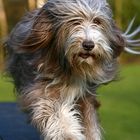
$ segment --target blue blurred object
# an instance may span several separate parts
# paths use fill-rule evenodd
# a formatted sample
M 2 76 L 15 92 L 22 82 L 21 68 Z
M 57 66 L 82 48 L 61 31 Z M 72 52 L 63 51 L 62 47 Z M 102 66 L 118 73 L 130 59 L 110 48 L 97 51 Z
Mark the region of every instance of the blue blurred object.
M 21 112 L 16 103 L 0 103 L 0 140 L 38 140 L 40 139 L 39 136 L 38 132 L 32 126 L 27 123 L 27 119 L 24 113 Z

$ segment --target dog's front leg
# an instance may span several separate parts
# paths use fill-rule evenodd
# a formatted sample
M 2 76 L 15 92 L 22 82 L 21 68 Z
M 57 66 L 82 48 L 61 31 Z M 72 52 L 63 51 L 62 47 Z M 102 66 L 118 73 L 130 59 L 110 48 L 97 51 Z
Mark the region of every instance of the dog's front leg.
M 68 103 L 65 100 L 58 97 L 59 94 L 57 93 L 57 98 L 55 98 L 56 96 L 51 94 L 50 93 L 51 96 L 40 95 L 34 94 L 28 94 L 28 99 L 31 99 L 30 104 L 28 105 L 31 109 L 32 111 L 31 116 L 31 120 L 33 124 L 34 125 L 38 128 L 44 138 L 44 140 L 85 140 L 85 137 L 83 133 L 83 128 L 81 124 L 80 118 L 77 116 L 79 116 L 79 112 L 75 109 L 75 105 L 73 104 Z M 32 101 L 33 97 L 35 100 L 33 100 Z M 37 92 L 37 90 L 34 91 Z
M 89 96 L 87 97 L 83 98 L 85 99 L 80 99 L 78 102 L 80 108 L 78 109 L 80 109 L 83 120 L 84 125 L 85 129 L 85 132 L 84 133 L 86 137 L 86 140 L 101 140 L 100 128 L 99 127 L 97 115 L 96 109 L 98 108 L 99 104 L 93 96 Z
M 83 140 L 85 139 L 83 134 L 82 133 L 83 129 L 80 123 L 80 119 L 77 117 L 79 113 L 74 109 L 74 105 L 71 105 L 58 100 L 46 99 L 39 98 L 41 99 L 36 103 L 34 105 L 34 109 L 32 119 L 33 123 L 39 128 L 44 137 L 44 140 Z

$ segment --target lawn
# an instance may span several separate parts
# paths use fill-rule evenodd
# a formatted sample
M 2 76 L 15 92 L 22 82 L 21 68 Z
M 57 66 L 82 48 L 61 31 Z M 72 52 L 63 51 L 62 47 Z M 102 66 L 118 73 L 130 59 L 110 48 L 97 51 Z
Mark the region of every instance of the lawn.
M 104 129 L 104 136 L 105 140 L 140 140 L 140 65 L 134 65 L 132 66 L 122 66 L 122 72 L 120 73 L 121 79 L 120 81 L 116 82 L 113 83 L 103 87 L 98 91 L 99 95 L 99 98 L 101 102 L 100 114 L 100 118 L 102 126 Z
M 101 108 L 99 109 L 99 113 L 101 122 L 101 126 L 104 128 L 103 136 L 105 140 L 140 140 L 140 65 L 132 65 L 130 66 L 122 66 L 120 76 L 121 80 L 102 87 L 98 90 L 98 99 L 100 100 L 101 104 Z M 15 101 L 15 96 L 13 92 L 13 85 L 9 82 L 8 81 L 10 80 L 0 77 L 0 101 Z
M 10 81 L 12 80 L 2 75 L 0 75 L 0 102 L 14 102 L 15 101 L 15 97 L 16 97 L 14 93 L 14 87 Z

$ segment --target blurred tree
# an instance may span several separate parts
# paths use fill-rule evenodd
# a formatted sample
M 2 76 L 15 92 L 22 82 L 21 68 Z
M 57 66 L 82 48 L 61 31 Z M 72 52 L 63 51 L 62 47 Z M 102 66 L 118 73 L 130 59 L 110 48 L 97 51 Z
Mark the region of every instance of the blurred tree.
M 0 22 L 1 20 L 0 25 L 1 23 L 0 27 L 3 27 L 0 30 L 1 30 L 1 34 L 0 37 L 6 37 L 9 32 L 10 32 L 13 27 L 18 22 L 25 12 L 25 9 L 26 11 L 28 5 L 27 0 L 0 0 Z M 3 67 L 4 59 L 4 50 L 2 46 L 4 45 L 0 44 L 0 69 L 4 68 Z
M 0 39 L 1 37 L 0 41 L 0 71 L 2 69 L 4 60 L 4 51 L 3 47 L 1 47 L 3 45 L 1 45 L 3 41 L 3 38 L 6 37 L 7 33 L 7 27 L 8 29 L 6 16 L 4 11 L 3 0 L 0 0 Z
M 4 9 L 3 4 L 3 0 L 0 0 L 0 36 L 4 36 L 7 35 L 7 21 Z
M 4 7 L 7 19 L 8 25 L 8 32 L 12 31 L 11 30 L 24 14 L 25 12 L 28 8 L 28 0 L 3 0 Z
M 33 10 L 33 9 L 42 7 L 42 5 L 48 0 L 28 0 L 28 4 L 29 10 Z
M 116 21 L 119 27 L 122 27 L 122 18 L 121 20 L 122 15 L 121 17 L 122 11 L 122 0 L 116 0 L 114 1 L 115 9 L 115 15 Z
M 37 6 L 37 0 L 28 0 L 28 6 L 29 10 L 32 10 L 36 8 Z

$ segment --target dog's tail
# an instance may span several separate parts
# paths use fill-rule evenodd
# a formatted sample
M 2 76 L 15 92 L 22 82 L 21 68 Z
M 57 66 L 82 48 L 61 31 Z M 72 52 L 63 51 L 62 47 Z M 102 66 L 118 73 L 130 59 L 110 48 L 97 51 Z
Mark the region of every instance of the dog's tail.
M 138 26 L 135 30 L 131 32 L 133 24 L 134 24 L 135 16 L 131 21 L 126 30 L 125 33 L 122 34 L 122 35 L 126 40 L 126 44 L 128 45 L 124 48 L 124 52 L 125 51 L 129 53 L 136 54 L 140 54 L 140 39 L 135 39 L 136 36 L 137 38 L 137 36 L 140 32 L 140 26 Z

